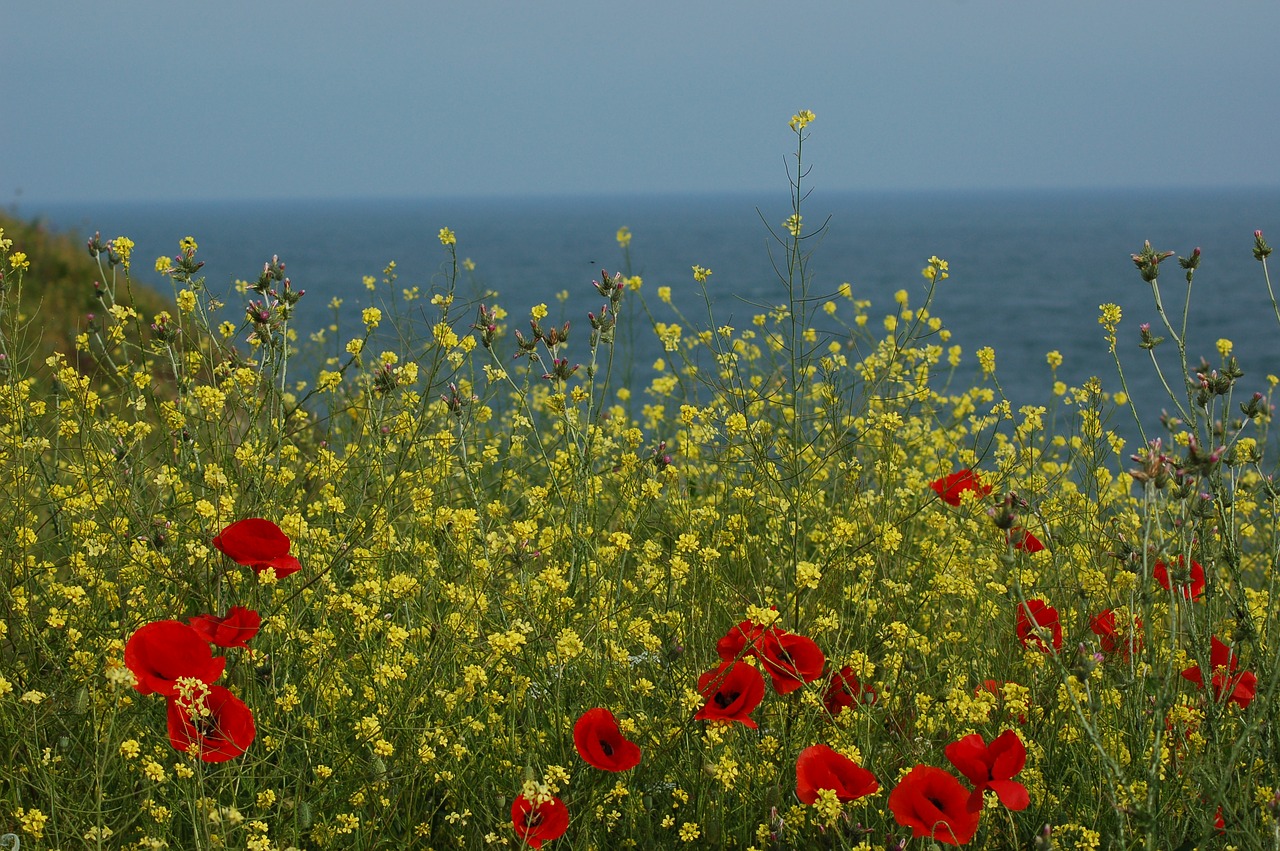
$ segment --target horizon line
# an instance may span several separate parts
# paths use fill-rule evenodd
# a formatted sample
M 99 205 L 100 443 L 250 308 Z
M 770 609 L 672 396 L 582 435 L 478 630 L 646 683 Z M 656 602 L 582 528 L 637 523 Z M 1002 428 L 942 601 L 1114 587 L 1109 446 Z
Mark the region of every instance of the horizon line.
M 42 207 L 92 206 L 116 205 L 127 206 L 178 206 L 240 204 L 284 205 L 318 203 L 364 204 L 373 203 L 458 203 L 565 202 L 619 199 L 643 200 L 739 198 L 767 193 L 785 200 L 788 196 L 771 187 L 703 190 L 616 190 L 589 192 L 471 193 L 359 195 L 305 195 L 176 197 L 74 198 L 60 197 L 33 199 L 18 195 L 9 199 L 0 209 L 10 214 L 24 217 L 37 214 Z M 1280 190 L 1280 184 L 1224 183 L 1220 184 L 1162 185 L 1158 186 L 1107 184 L 1080 186 L 1016 186 L 815 188 L 809 191 L 817 195 L 844 196 L 960 197 L 964 196 L 1111 195 L 1127 193 L 1168 196 L 1218 192 L 1249 192 L 1266 193 Z

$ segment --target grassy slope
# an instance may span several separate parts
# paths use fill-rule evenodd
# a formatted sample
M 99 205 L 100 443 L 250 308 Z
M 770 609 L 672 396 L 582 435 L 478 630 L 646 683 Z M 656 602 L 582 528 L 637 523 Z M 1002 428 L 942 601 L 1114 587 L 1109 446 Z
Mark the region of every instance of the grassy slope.
M 31 266 L 24 274 L 15 309 L 20 317 L 30 321 L 23 339 L 14 341 L 18 358 L 30 357 L 40 368 L 50 353 L 61 351 L 74 363 L 74 337 L 85 329 L 87 313 L 102 313 L 103 305 L 95 295 L 94 285 L 102 276 L 97 263 L 89 254 L 82 239 L 75 235 L 56 232 L 43 223 L 25 221 L 0 212 L 0 227 L 13 244 L 10 250 L 26 252 Z M 148 320 L 160 310 L 174 311 L 173 300 L 134 280 L 130 286 L 120 285 L 118 294 L 120 301 L 135 308 Z

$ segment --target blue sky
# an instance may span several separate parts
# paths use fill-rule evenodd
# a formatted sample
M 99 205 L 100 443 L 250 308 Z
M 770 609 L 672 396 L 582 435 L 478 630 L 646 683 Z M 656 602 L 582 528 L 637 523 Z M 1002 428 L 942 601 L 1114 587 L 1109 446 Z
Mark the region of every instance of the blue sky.
M 348 0 L 228 0 L 190 5 L 156 0 L 113 3 L 62 0 L 9 3 L 0 15 L 0 204 L 109 200 L 497 196 L 654 192 L 731 192 L 778 186 L 792 142 L 786 120 L 801 107 L 818 113 L 807 149 L 816 183 L 829 190 L 1280 185 L 1277 157 L 1280 3 L 1233 0 L 939 0 L 927 3 L 851 0 L 800 2 L 657 0 L 625 4 L 571 0 L 353 3 Z

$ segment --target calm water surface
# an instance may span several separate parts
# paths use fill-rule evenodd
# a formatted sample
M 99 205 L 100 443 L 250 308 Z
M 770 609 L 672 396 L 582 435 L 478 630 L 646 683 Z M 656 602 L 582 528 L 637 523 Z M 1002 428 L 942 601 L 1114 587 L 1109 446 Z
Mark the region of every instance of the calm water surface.
M 805 227 L 827 226 L 810 244 L 813 292 L 828 293 L 848 281 L 859 296 L 873 300 L 873 318 L 892 307 L 893 292 L 906 288 L 917 304 L 925 287 L 920 271 L 930 254 L 949 260 L 952 275 L 940 288 L 934 309 L 964 348 L 968 370 L 979 347 L 995 347 L 999 382 L 1015 404 L 1047 401 L 1050 381 L 1044 354 L 1057 349 L 1066 359 L 1059 376 L 1072 385 L 1098 374 L 1110 390 L 1119 387 L 1097 318 L 1099 303 L 1114 302 L 1122 306 L 1121 351 L 1139 408 L 1153 420 L 1162 404 L 1158 382 L 1136 343 L 1140 322 L 1159 326 L 1149 290 L 1128 258 L 1149 239 L 1157 249 L 1187 254 L 1198 245 L 1204 252 L 1192 295 L 1189 353 L 1216 362 L 1215 340 L 1230 338 L 1246 372 L 1241 390 L 1265 389 L 1265 374 L 1280 373 L 1278 326 L 1259 263 L 1250 254 L 1255 228 L 1280 239 L 1280 190 L 1255 191 L 841 194 L 816 191 L 805 204 Z M 590 281 L 621 263 L 614 232 L 623 224 L 632 230 L 633 271 L 642 275 L 651 302 L 657 286 L 670 286 L 686 316 L 705 323 L 706 312 L 689 269 L 696 264 L 709 268 L 715 322 L 744 327 L 759 307 L 786 299 L 773 267 L 768 226 L 777 227 L 791 211 L 785 194 L 408 201 L 241 202 L 174 204 L 57 205 L 17 211 L 82 234 L 127 235 L 137 243 L 138 267 L 149 270 L 149 258 L 174 253 L 182 236 L 195 235 L 210 289 L 234 305 L 233 280 L 254 278 L 273 254 L 285 261 L 294 285 L 306 290 L 296 325 L 305 333 L 331 323 L 330 299 L 343 298 L 344 325 L 354 331 L 360 308 L 377 302 L 360 281 L 396 261 L 400 288 L 440 286 L 445 255 L 435 234 L 446 225 L 457 233 L 459 254 L 477 264 L 458 291 L 465 298 L 495 290 L 517 328 L 530 306 L 546 301 L 553 313 L 587 329 L 586 311 L 600 308 Z M 1167 309 L 1180 311 L 1186 283 L 1172 258 L 1161 281 Z M 642 334 L 638 362 L 651 362 L 658 348 Z M 567 290 L 571 297 L 561 306 L 555 294 Z M 585 346 L 585 330 L 575 340 Z

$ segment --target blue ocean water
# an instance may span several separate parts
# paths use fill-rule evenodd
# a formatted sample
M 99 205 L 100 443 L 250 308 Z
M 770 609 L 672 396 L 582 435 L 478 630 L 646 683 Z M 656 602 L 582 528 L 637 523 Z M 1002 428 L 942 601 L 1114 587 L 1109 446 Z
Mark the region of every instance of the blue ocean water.
M 1097 319 L 1099 304 L 1112 301 L 1124 309 L 1120 346 L 1131 390 L 1148 423 L 1167 405 L 1146 353 L 1137 348 L 1139 323 L 1161 328 L 1150 293 L 1129 258 L 1145 241 L 1183 256 L 1200 246 L 1204 256 L 1193 288 L 1188 354 L 1218 363 L 1215 341 L 1229 337 L 1245 371 L 1240 391 L 1264 390 L 1267 373 L 1280 374 L 1280 330 L 1259 264 L 1252 257 L 1253 231 L 1260 228 L 1280 241 L 1280 189 L 1258 190 L 891 193 L 833 193 L 817 190 L 804 203 L 806 233 L 825 227 L 810 243 L 813 293 L 831 292 L 844 282 L 873 303 L 872 317 L 893 309 L 893 292 L 906 288 L 917 304 L 926 285 L 920 271 L 931 254 L 948 260 L 952 276 L 940 286 L 934 309 L 964 349 L 968 370 L 982 345 L 995 348 L 1000 385 L 1015 405 L 1047 402 L 1051 380 L 1044 354 L 1055 349 L 1066 358 L 1058 377 L 1072 385 L 1096 374 L 1111 391 L 1120 386 Z M 149 272 L 150 258 L 174 253 L 182 236 L 196 236 L 209 288 L 235 305 L 234 279 L 255 279 L 265 261 L 279 254 L 295 286 L 306 290 L 295 325 L 303 334 L 332 322 L 327 304 L 340 296 L 353 330 L 361 308 L 378 302 L 360 283 L 395 260 L 399 288 L 440 286 L 445 256 L 436 235 L 448 225 L 458 236 L 458 253 L 477 264 L 458 291 L 462 299 L 497 291 L 516 328 L 534 303 L 550 304 L 552 319 L 570 319 L 585 347 L 586 312 L 601 306 L 590 281 L 621 263 L 615 232 L 630 227 L 633 264 L 660 319 L 665 319 L 653 291 L 670 285 L 677 304 L 695 321 L 707 317 L 690 269 L 695 264 L 714 270 L 708 282 L 716 323 L 744 327 L 761 304 L 778 304 L 786 298 L 771 261 L 769 227 L 778 232 L 791 207 L 786 192 L 731 195 L 504 199 L 53 205 L 18 210 L 64 230 L 134 238 L 141 277 L 166 283 Z M 1173 258 L 1161 268 L 1164 303 L 1178 321 L 1186 284 Z M 637 362 L 651 362 L 659 350 L 651 340 L 637 354 Z M 566 289 L 571 297 L 561 306 L 555 295 Z M 1168 361 L 1172 343 L 1159 350 Z

